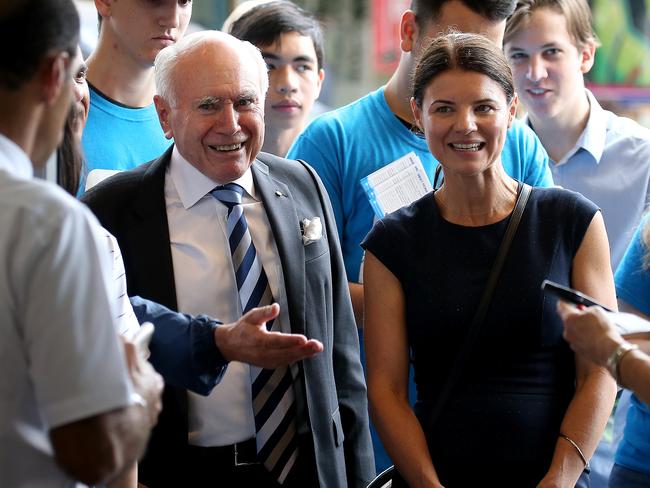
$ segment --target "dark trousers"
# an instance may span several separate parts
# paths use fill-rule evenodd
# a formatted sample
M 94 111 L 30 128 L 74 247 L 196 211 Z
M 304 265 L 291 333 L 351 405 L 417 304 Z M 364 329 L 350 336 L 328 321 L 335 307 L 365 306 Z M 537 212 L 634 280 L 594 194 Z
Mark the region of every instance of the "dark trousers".
M 319 488 L 312 438 L 310 435 L 300 435 L 299 440 L 299 453 L 296 462 L 284 483 L 280 485 L 257 459 L 254 439 L 237 444 L 237 465 L 235 461 L 235 446 L 213 447 L 205 447 L 189 446 L 189 462 L 188 485 L 193 487 L 236 488 L 260 487 L 267 488 Z

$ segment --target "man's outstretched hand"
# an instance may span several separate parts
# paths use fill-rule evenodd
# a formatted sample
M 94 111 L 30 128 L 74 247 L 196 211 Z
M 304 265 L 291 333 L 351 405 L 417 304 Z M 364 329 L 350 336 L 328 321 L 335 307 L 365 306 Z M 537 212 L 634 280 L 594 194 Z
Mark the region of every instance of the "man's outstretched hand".
M 234 323 L 221 325 L 215 329 L 215 342 L 224 358 L 229 361 L 238 361 L 265 368 L 272 369 L 282 365 L 286 365 L 312 357 L 324 350 L 321 342 L 313 339 L 308 339 L 302 334 L 289 334 L 267 331 L 266 322 L 277 317 L 280 309 L 278 304 L 273 304 L 268 306 L 257 308 L 251 310 Z

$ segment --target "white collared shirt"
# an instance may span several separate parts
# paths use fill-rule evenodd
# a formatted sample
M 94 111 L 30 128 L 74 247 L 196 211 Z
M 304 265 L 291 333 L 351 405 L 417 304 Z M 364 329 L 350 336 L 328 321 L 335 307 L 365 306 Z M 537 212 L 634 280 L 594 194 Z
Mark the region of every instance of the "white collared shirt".
M 587 90 L 587 94 L 590 104 L 590 112 L 587 124 L 575 145 L 557 164 L 549 163 L 555 184 L 580 193 L 594 202 L 601 208 L 610 244 L 612 268 L 616 269 L 633 235 L 648 202 L 650 191 L 650 130 L 627 118 L 621 117 L 603 109 L 598 103 L 591 92 Z
M 74 485 L 55 462 L 49 435 L 50 429 L 129 405 L 132 388 L 113 319 L 115 315 L 114 284 L 111 274 L 112 263 L 105 234 L 90 211 L 53 184 L 31 179 L 32 167 L 27 155 L 14 143 L 0 133 L 0 317 L 0 482 L 0 486 L 23 487 L 69 487 Z
M 15 178 L 23 180 L 28 180 L 32 178 L 33 174 L 33 167 L 27 155 L 16 143 L 0 133 L 0 171 L 4 171 L 10 174 Z
M 193 314 L 208 314 L 228 324 L 241 318 L 242 312 L 236 286 L 226 227 L 228 208 L 209 194 L 218 184 L 203 174 L 184 159 L 175 146 L 165 181 L 165 196 L 178 308 L 182 312 Z M 251 394 L 250 367 L 244 363 L 230 362 L 222 380 L 207 397 L 189 392 L 189 444 L 205 446 L 228 445 L 254 437 L 255 431 Z M 243 200 L 244 212 L 255 248 L 265 270 L 274 299 L 280 306 L 280 326 L 289 326 L 286 293 L 283 286 L 284 280 L 278 251 L 263 204 L 257 197 L 250 168 L 242 177 L 235 181 L 245 189 Z

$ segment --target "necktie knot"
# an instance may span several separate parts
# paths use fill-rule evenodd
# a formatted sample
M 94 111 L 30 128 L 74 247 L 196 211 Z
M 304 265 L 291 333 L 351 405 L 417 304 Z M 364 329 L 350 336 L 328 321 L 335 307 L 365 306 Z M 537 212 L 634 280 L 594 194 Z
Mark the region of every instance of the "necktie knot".
M 213 197 L 227 206 L 230 211 L 235 205 L 241 205 L 244 191 L 243 187 L 235 183 L 229 183 L 227 184 L 218 186 L 210 192 Z

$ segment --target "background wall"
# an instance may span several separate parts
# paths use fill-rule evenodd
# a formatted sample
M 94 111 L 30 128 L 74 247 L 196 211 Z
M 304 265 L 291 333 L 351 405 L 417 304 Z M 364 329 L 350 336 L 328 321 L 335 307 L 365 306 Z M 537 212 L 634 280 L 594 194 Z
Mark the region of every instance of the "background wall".
M 315 13 L 323 21 L 325 38 L 325 61 L 326 77 L 319 102 L 331 107 L 341 106 L 365 94 L 383 84 L 392 72 L 399 55 L 398 25 L 401 12 L 409 6 L 411 0 L 293 0 L 298 4 Z M 594 26 L 602 44 L 597 52 L 595 65 L 588 77 L 589 86 L 604 106 L 620 114 L 627 115 L 650 127 L 650 0 L 589 0 L 594 16 Z M 244 0 L 194 0 L 191 30 L 220 28 L 226 16 Z M 75 0 L 82 16 L 82 42 L 86 55 L 93 49 L 97 33 L 96 12 L 92 0 Z

